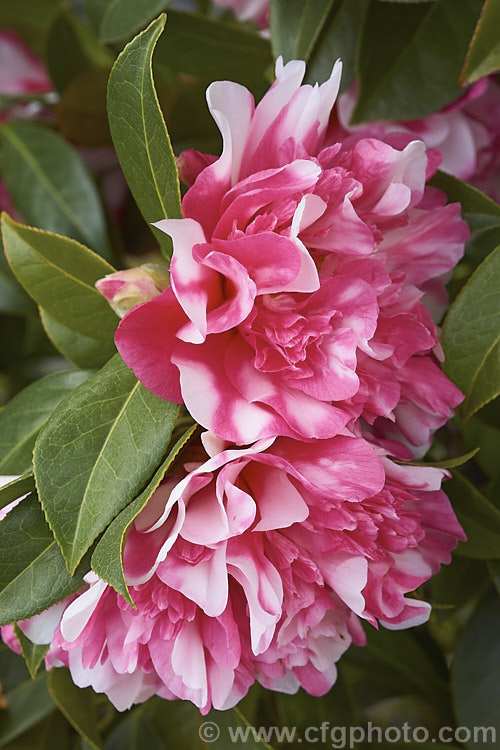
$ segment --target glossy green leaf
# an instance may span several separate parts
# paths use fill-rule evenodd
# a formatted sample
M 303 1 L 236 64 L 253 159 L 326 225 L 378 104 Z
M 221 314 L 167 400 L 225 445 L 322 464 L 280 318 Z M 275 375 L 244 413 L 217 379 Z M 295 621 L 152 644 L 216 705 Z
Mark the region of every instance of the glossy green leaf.
M 102 740 L 97 725 L 97 717 L 96 696 L 92 688 L 81 689 L 75 685 L 68 669 L 64 668 L 51 669 L 48 675 L 48 689 L 53 700 L 61 712 L 77 731 L 95 750 L 99 750 L 102 746 Z
M 182 218 L 178 172 L 168 133 L 159 104 L 152 75 L 152 55 L 165 24 L 164 14 L 128 44 L 117 59 L 110 76 L 108 87 L 108 114 L 111 133 L 117 154 L 127 181 L 138 206 L 148 224 L 166 218 Z M 168 257 L 171 253 L 171 240 L 162 232 L 152 227 L 163 253 Z
M 168 737 L 170 747 L 184 747 L 196 750 L 203 750 L 208 747 L 213 747 L 219 750 L 230 750 L 235 747 L 244 747 L 253 750 L 273 750 L 272 745 L 265 741 L 254 736 L 249 724 L 240 707 L 222 711 L 211 710 L 206 716 L 201 716 L 199 710 L 187 701 L 164 701 L 154 698 L 149 701 L 144 711 L 144 716 L 155 729 L 158 735 L 164 738 Z M 106 750 L 119 750 L 116 746 L 106 747 Z
M 327 720 L 333 726 L 345 727 L 360 724 L 351 692 L 342 672 L 342 665 L 340 664 L 337 679 L 331 690 L 324 696 L 312 696 L 301 690 L 293 695 L 277 693 L 275 697 L 275 702 L 279 717 L 279 726 L 297 727 L 300 737 L 304 737 L 305 730 L 311 726 L 318 727 L 317 731 L 311 734 L 311 739 L 321 739 L 321 724 Z M 321 740 L 317 743 L 321 747 Z
M 14 480 L 0 488 L 0 508 L 4 507 L 20 497 L 36 490 L 33 474 L 29 473 Z
M 75 332 L 99 342 L 100 349 L 107 360 L 115 351 L 113 337 L 118 320 L 106 301 L 95 288 L 95 281 L 114 270 L 105 260 L 74 240 L 18 224 L 4 214 L 2 224 L 5 251 L 12 269 L 23 286 L 33 299 L 57 322 Z
M 14 397 L 0 413 L 0 474 L 22 474 L 31 470 L 33 449 L 38 433 L 57 405 L 66 395 L 83 382 L 93 373 L 89 371 L 80 370 L 53 373 L 32 383 Z
M 500 247 L 491 253 L 476 270 L 453 303 L 445 319 L 441 341 L 445 355 L 444 369 L 447 374 L 466 395 L 465 401 L 459 406 L 459 411 L 466 420 L 500 393 L 500 293 Z
M 189 74 L 208 81 L 226 79 L 246 85 L 255 95 L 262 95 L 269 86 L 267 75 L 272 66 L 272 58 L 270 42 L 257 34 L 234 24 L 217 21 L 206 16 L 174 10 L 169 10 L 166 30 L 159 41 L 155 60 L 164 64 L 173 71 Z
M 475 600 L 484 585 L 488 586 L 487 577 L 488 573 L 487 566 L 483 561 L 454 555 L 451 564 L 442 566 L 438 574 L 433 576 L 430 582 L 431 593 L 430 602 L 433 606 L 449 608 L 459 607 L 471 600 Z
M 476 447 L 476 448 L 461 456 L 432 462 L 424 461 L 426 460 L 409 462 L 397 461 L 395 462 L 402 465 L 421 466 L 447 469 L 456 468 L 466 463 L 471 459 L 479 452 L 480 448 Z
M 457 470 L 450 481 L 446 482 L 444 489 L 451 501 L 455 512 L 467 536 L 467 542 L 459 544 L 455 554 L 467 557 L 479 559 L 500 559 L 500 511 L 462 475 Z
M 15 634 L 20 646 L 22 655 L 32 678 L 36 678 L 35 677 L 49 648 L 50 644 L 41 645 L 33 643 L 22 631 L 16 623 L 14 629 Z
M 461 83 L 471 83 L 500 70 L 500 0 L 486 0 L 471 43 L 461 77 Z
M 58 92 L 63 92 L 73 78 L 89 68 L 110 66 L 115 58 L 106 47 L 102 45 L 92 31 L 72 13 L 67 8 L 63 6 L 54 20 L 47 37 L 46 50 L 47 67 L 52 81 Z
M 231 750 L 237 744 L 253 750 L 273 750 L 273 746 L 268 741 L 272 742 L 275 736 L 274 732 L 263 731 L 263 727 L 254 729 L 239 708 L 238 706 L 227 711 L 220 711 L 212 710 L 201 725 L 199 731 L 199 736 L 208 743 L 212 743 L 214 739 L 213 731 L 215 726 L 218 733 L 216 741 L 217 747 L 221 750 Z M 214 725 L 209 727 L 209 732 L 206 725 Z
M 56 133 L 40 123 L 20 121 L 5 123 L 2 130 L 2 174 L 16 207 L 28 223 L 49 231 L 60 233 L 84 243 L 104 256 L 109 256 L 109 247 L 103 208 L 96 188 L 80 155 Z
M 72 392 L 56 409 L 38 438 L 34 452 L 34 468 L 40 499 L 47 518 L 67 562 L 68 570 L 73 571 L 96 537 L 145 485 L 165 454 L 179 407 L 159 398 L 143 387 L 117 354 L 103 369 Z
M 500 206 L 479 190 L 456 177 L 443 171 L 438 171 L 431 181 L 432 185 L 442 190 L 446 193 L 449 202 L 460 202 L 463 216 L 469 225 L 472 233 L 500 226 Z
M 449 697 L 445 674 L 441 668 L 446 666 L 435 658 L 435 654 L 423 646 L 416 633 L 409 631 L 393 631 L 382 628 L 376 631 L 372 628 L 366 628 L 367 644 L 362 648 L 352 647 L 343 658 L 345 664 L 354 664 L 365 673 L 367 679 L 386 684 L 405 694 L 411 692 L 420 696 L 446 713 L 449 709 Z
M 48 337 L 60 353 L 79 368 L 86 368 L 97 369 L 103 366 L 116 352 L 112 338 L 106 343 L 95 338 L 78 333 L 55 320 L 43 308 L 39 308 L 42 325 Z
M 340 90 L 344 90 L 350 85 L 356 74 L 357 53 L 368 7 L 370 0 L 358 0 L 354 3 L 350 0 L 336 0 L 333 10 L 329 15 L 316 43 L 307 67 L 306 81 L 313 84 L 327 80 L 331 73 L 334 62 L 339 58 L 342 60 L 342 76 Z
M 3 248 L 3 244 L 0 238 L 0 313 L 19 315 L 36 315 L 36 307 L 17 280 L 11 270 L 7 262 Z
M 493 561 L 488 561 L 488 568 L 494 584 L 500 597 L 500 560 Z
M 481 747 L 490 750 L 498 747 L 496 739 L 500 732 L 500 713 L 498 709 L 500 702 L 500 643 L 498 636 L 500 625 L 500 600 L 495 591 L 483 601 L 468 623 L 462 637 L 455 655 L 452 667 L 452 681 L 453 695 L 458 724 L 464 727 L 468 727 L 473 731 L 475 727 L 487 727 L 490 732 L 486 735 L 479 735 L 479 740 L 464 743 L 467 748 Z
M 465 423 L 456 419 L 457 425 L 468 446 L 476 446 L 480 448 L 476 458 L 476 463 L 484 472 L 488 476 L 494 478 L 500 471 L 500 467 L 498 459 L 498 447 L 500 444 L 500 423 L 496 421 L 496 426 L 491 425 L 479 418 L 479 413 Z M 496 401 L 487 405 L 482 411 L 486 412 L 497 403 Z
M 165 745 L 162 739 L 143 715 L 140 709 L 137 709 L 121 720 L 106 739 L 105 750 L 143 750 L 145 747 L 148 750 L 164 750 Z M 171 743 L 171 736 L 167 738 Z M 171 747 L 175 746 L 172 742 Z
M 24 661 L 4 643 L 0 641 L 0 668 L 2 691 L 3 695 L 30 678 L 29 672 Z
M 420 118 L 441 109 L 463 93 L 458 86 L 458 79 L 468 46 L 481 9 L 482 0 L 437 0 L 432 3 L 407 4 L 395 3 L 384 3 L 372 0 L 367 15 L 361 43 L 358 68 L 360 83 L 359 97 L 352 119 L 353 124 L 367 120 Z M 436 61 L 439 61 L 439 75 L 436 75 Z
M 47 716 L 56 708 L 49 694 L 47 686 L 47 673 L 42 673 L 34 679 L 22 683 L 5 695 L 9 710 L 0 712 L 0 747 L 4 747 L 10 742 L 20 736 Z
M 94 31 L 98 32 L 104 15 L 107 9 L 110 0 L 83 0 L 86 15 L 89 22 Z
M 5 624 L 29 618 L 39 613 L 78 590 L 82 586 L 83 576 L 88 570 L 83 565 L 73 578 L 68 575 L 60 550 L 51 533 L 39 504 L 34 496 L 30 496 L 15 507 L 0 524 L 0 624 Z
M 109 0 L 100 22 L 99 32 L 102 40 L 106 42 L 112 42 L 129 36 L 143 28 L 161 11 L 169 5 L 169 0 Z
M 435 736 L 428 742 L 420 742 L 416 743 L 410 742 L 405 742 L 401 743 L 392 741 L 391 738 L 390 747 L 393 750 L 457 750 L 458 746 L 455 744 L 444 744 L 437 742 Z M 436 0 L 381 0 L 385 2 L 432 2 Z M 453 728 L 450 727 L 451 732 L 444 734 L 444 739 L 451 738 L 453 737 Z M 420 735 L 417 730 L 416 737 L 422 736 L 422 731 L 420 731 Z M 392 738 L 394 736 L 394 729 L 392 733 L 388 735 Z M 401 736 L 404 736 L 404 730 L 401 731 Z
M 112 142 L 107 115 L 107 89 L 110 67 L 93 67 L 82 71 L 73 77 L 63 92 L 58 103 L 55 114 L 57 128 L 62 136 L 78 147 L 94 149 L 112 147 Z
M 193 750 L 204 750 L 207 745 L 201 742 L 199 735 L 199 729 L 204 718 L 196 707 L 188 701 L 165 701 L 154 695 L 144 707 L 144 717 L 160 737 L 167 738 L 171 747 L 186 748 Z M 107 750 L 119 750 L 111 745 Z
M 47 716 L 20 736 L 6 745 L 4 750 L 84 750 L 84 748 L 78 748 L 73 745 L 74 737 L 72 728 L 60 712 L 54 710 Z
M 336 0 L 270 0 L 270 19 L 272 46 L 274 57 L 282 56 L 285 63 L 291 60 L 308 60 L 320 33 Z
M 145 506 L 163 479 L 168 469 L 182 448 L 192 435 L 197 426 L 193 426 L 184 433 L 175 444 L 146 487 L 135 500 L 126 507 L 112 522 L 96 546 L 91 561 L 92 568 L 100 577 L 105 580 L 130 603 L 134 604 L 129 592 L 124 575 L 122 559 L 123 546 L 130 527 L 137 516 Z

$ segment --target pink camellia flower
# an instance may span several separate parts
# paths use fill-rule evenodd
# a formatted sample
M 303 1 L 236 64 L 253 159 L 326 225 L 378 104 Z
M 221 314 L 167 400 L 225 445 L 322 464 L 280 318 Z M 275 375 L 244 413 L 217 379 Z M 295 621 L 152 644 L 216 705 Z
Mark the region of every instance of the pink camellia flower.
M 255 680 L 269 688 L 292 693 L 301 686 L 315 696 L 328 691 L 336 679 L 336 663 L 352 641 L 360 645 L 365 641 L 359 618 L 393 628 L 409 627 L 427 620 L 430 605 L 406 596 L 450 560 L 450 552 L 464 535 L 440 486 L 444 471 L 437 469 L 397 465 L 363 439 L 343 435 L 308 444 L 285 437 L 270 438 L 244 448 L 233 448 L 211 434 L 202 436 L 209 458 L 192 448 L 189 463 L 173 470 L 135 521 L 124 546 L 124 572 L 136 610 L 93 572 L 86 577 L 88 588 L 39 617 L 20 625 L 34 642 L 51 642 L 47 666 L 68 665 L 75 683 L 107 694 L 120 711 L 153 695 L 190 700 L 205 714 L 212 706 L 222 710 L 237 704 Z
M 269 24 L 269 0 L 214 0 L 215 5 L 231 9 L 239 20 L 244 21 L 252 21 L 262 28 L 268 28 Z
M 460 259 L 469 229 L 460 218 L 458 204 L 446 205 L 444 194 L 424 184 L 440 158 L 420 141 L 399 133 L 370 139 L 352 135 L 341 141 L 328 140 L 328 124 L 340 82 L 340 63 L 335 65 L 330 79 L 320 86 L 301 85 L 306 65 L 298 60 L 284 65 L 278 59 L 275 83 L 256 107 L 247 89 L 230 81 L 211 84 L 207 92 L 208 104 L 225 140 L 222 155 L 214 162 L 186 152 L 182 166 L 194 181 L 183 200 L 184 220 L 162 220 L 156 225 L 174 239 L 170 287 L 154 299 L 129 311 L 119 326 L 115 341 L 122 357 L 148 389 L 165 399 L 184 403 L 197 422 L 229 442 L 245 443 L 279 434 L 302 439 L 332 437 L 347 425 L 354 431 L 361 417 L 378 440 L 400 438 L 421 451 L 432 431 L 445 422 L 462 395 L 441 373 L 435 354 L 439 335 L 420 297 L 427 291 L 444 289 L 441 277 Z
M 438 150 L 442 158 L 441 169 L 473 184 L 499 202 L 500 195 L 500 87 L 494 79 L 486 77 L 473 84 L 464 95 L 440 111 L 420 119 L 405 121 L 385 121 L 367 122 L 353 126 L 349 124 L 357 100 L 358 84 L 354 84 L 339 97 L 337 107 L 338 120 L 342 130 L 336 134 L 356 133 L 374 137 L 383 137 L 389 133 L 402 132 L 421 139 L 427 146 Z
M 5 30 L 0 33 L 0 92 L 12 95 L 18 95 L 36 93 L 45 93 L 52 90 L 52 84 L 43 63 L 40 58 L 27 47 L 19 36 L 13 30 Z
M 14 31 L 7 29 L 0 32 L 0 94 L 10 95 L 14 97 L 32 94 L 46 94 L 52 90 L 52 84 L 42 60 L 30 49 Z M 38 102 L 10 102 L 0 109 L 0 122 L 15 118 L 26 119 L 39 116 L 43 113 L 43 106 Z M 12 216 L 19 218 L 4 182 L 0 180 L 0 211 L 6 211 Z

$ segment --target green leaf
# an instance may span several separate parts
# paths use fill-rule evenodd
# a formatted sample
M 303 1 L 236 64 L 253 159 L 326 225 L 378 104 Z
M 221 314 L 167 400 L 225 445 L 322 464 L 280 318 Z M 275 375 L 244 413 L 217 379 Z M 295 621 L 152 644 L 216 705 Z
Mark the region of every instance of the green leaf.
M 106 104 L 108 79 L 111 68 L 93 67 L 76 74 L 69 83 L 62 94 L 56 110 L 56 125 L 61 135 L 72 143 L 79 147 L 92 149 L 113 146 L 108 122 Z
M 419 466 L 431 467 L 445 469 L 456 468 L 466 463 L 471 459 L 479 452 L 480 448 L 478 447 L 458 457 L 446 459 L 434 462 L 420 461 L 407 462 L 399 461 L 394 461 L 397 463 L 402 465 Z
M 275 697 L 275 702 L 279 717 L 279 726 L 297 727 L 301 737 L 309 726 L 315 726 L 319 729 L 324 721 L 330 722 L 332 726 L 352 726 L 360 723 L 347 682 L 344 678 L 340 664 L 339 674 L 332 689 L 325 695 L 320 697 L 307 694 L 303 689 L 293 695 L 277 693 Z M 319 739 L 321 735 L 319 730 L 314 736 Z
M 471 83 L 500 69 L 500 39 L 498 31 L 500 27 L 500 0 L 485 0 L 481 16 L 476 27 L 461 76 L 461 83 Z
M 2 711 L 0 715 L 0 747 L 4 747 L 8 743 L 20 736 L 47 716 L 56 708 L 49 694 L 47 686 L 47 673 L 42 673 L 34 679 L 22 683 L 5 695 L 8 706 L 8 711 Z
M 500 560 L 493 561 L 488 561 L 488 568 L 494 584 L 499 595 L 500 595 Z
M 35 644 L 26 636 L 17 624 L 14 624 L 14 631 L 20 646 L 22 655 L 25 661 L 31 676 L 34 679 L 49 648 L 50 644 L 41 645 Z
M 361 43 L 358 68 L 360 83 L 359 95 L 352 122 L 357 123 L 368 120 L 420 118 L 437 111 L 464 93 L 457 86 L 461 68 L 481 7 L 482 0 L 439 0 L 435 2 L 414 4 L 384 3 L 372 0 L 367 15 Z M 436 75 L 436 61 L 439 61 L 439 75 Z
M 273 63 L 270 42 L 257 34 L 234 24 L 217 21 L 205 16 L 169 9 L 167 31 L 159 41 L 155 59 L 174 71 L 181 73 L 186 73 L 205 80 L 231 80 L 245 85 L 256 95 L 262 95 L 268 88 L 267 74 Z
M 367 631 L 367 644 L 364 648 L 352 647 L 343 658 L 345 664 L 356 664 L 369 679 L 395 686 L 398 691 L 415 693 L 427 700 L 435 707 L 441 707 L 445 712 L 449 710 L 449 695 L 445 677 L 442 673 L 439 662 L 429 650 L 422 645 L 417 634 L 410 631 L 392 631 L 381 627 L 378 631 L 368 626 Z
M 103 369 L 76 389 L 59 404 L 38 438 L 34 452 L 35 475 L 41 503 L 50 525 L 65 557 L 69 571 L 73 571 L 96 537 L 145 485 L 165 454 L 179 407 L 159 398 L 143 387 L 117 354 Z
M 168 737 L 170 747 L 184 747 L 199 750 L 212 746 L 218 750 L 229 750 L 235 747 L 247 747 L 251 750 L 273 750 L 271 746 L 264 741 L 254 737 L 247 720 L 239 708 L 235 708 L 224 711 L 213 710 L 205 716 L 200 715 L 199 710 L 187 701 L 165 701 L 152 697 L 144 707 L 144 715 L 160 736 L 164 738 Z M 117 750 L 115 744 L 105 750 Z
M 467 396 L 459 408 L 459 412 L 466 420 L 500 393 L 500 296 L 498 292 L 500 285 L 500 247 L 497 247 L 476 270 L 453 303 L 445 319 L 441 341 L 445 355 L 444 371 Z
M 2 508 L 24 495 L 35 491 L 35 484 L 33 475 L 31 473 L 25 476 L 22 476 L 14 480 L 0 488 L 0 508 Z
M 109 0 L 104 13 L 100 22 L 100 38 L 106 42 L 113 42 L 128 37 L 141 29 L 169 4 L 169 0 Z
M 90 336 L 83 336 L 53 319 L 43 308 L 39 308 L 42 325 L 48 337 L 60 353 L 79 368 L 99 369 L 117 352 L 111 340 L 104 342 Z
M 452 479 L 446 483 L 444 489 L 450 499 L 457 517 L 467 536 L 467 541 L 459 545 L 455 554 L 476 559 L 500 559 L 500 511 L 462 475 L 458 472 L 454 472 Z
M 500 702 L 500 643 L 498 636 L 500 625 L 500 600 L 495 591 L 483 601 L 468 623 L 462 637 L 455 655 L 452 667 L 452 687 L 457 720 L 458 724 L 473 731 L 475 727 L 484 727 L 489 729 L 488 735 L 479 735 L 479 742 L 463 742 L 467 748 L 479 747 L 492 750 L 498 747 L 494 733 L 500 734 L 500 713 L 498 709 Z
M 104 45 L 100 44 L 95 34 L 63 5 L 49 31 L 46 47 L 47 66 L 52 81 L 57 89 L 61 94 L 75 76 L 89 68 L 110 66 L 115 58 Z
M 443 171 L 438 171 L 429 183 L 446 193 L 449 202 L 460 202 L 463 216 L 469 225 L 472 233 L 500 226 L 500 206 L 479 190 L 456 177 Z
M 95 281 L 114 270 L 105 260 L 74 240 L 18 224 L 4 214 L 2 224 L 5 251 L 13 271 L 31 297 L 57 322 L 77 333 L 96 341 L 106 360 L 115 353 L 113 336 L 118 320 L 106 301 L 95 288 Z
M 32 301 L 22 288 L 12 272 L 7 262 L 0 237 L 0 313 L 19 315 L 36 315 L 36 308 Z
M 110 255 L 104 213 L 97 190 L 80 155 L 56 133 L 40 123 L 19 121 L 4 124 L 2 130 L 2 174 L 15 206 L 27 222 L 46 230 L 60 233 L 87 244 L 104 256 Z
M 342 61 L 342 76 L 340 90 L 345 90 L 354 79 L 356 71 L 357 54 L 366 14 L 370 0 L 358 0 L 354 3 L 350 0 L 336 0 L 333 10 L 330 14 L 320 34 L 307 66 L 306 81 L 312 84 L 327 80 L 330 75 L 334 61 L 339 57 Z
M 53 700 L 61 712 L 77 731 L 95 750 L 99 750 L 102 746 L 102 740 L 97 725 L 97 714 L 96 697 L 92 688 L 81 689 L 75 685 L 67 668 L 55 668 L 48 673 L 48 689 Z
M 496 426 L 487 423 L 480 419 L 480 412 L 465 423 L 456 419 L 457 426 L 465 439 L 465 443 L 469 446 L 476 446 L 480 448 L 479 452 L 476 459 L 477 464 L 484 472 L 488 476 L 494 478 L 500 471 L 500 467 L 498 459 L 498 447 L 500 444 L 500 423 L 496 421 Z M 496 401 L 489 404 L 481 411 L 485 413 L 498 402 Z
M 55 710 L 20 736 L 5 746 L 5 750 L 85 750 L 82 748 L 76 748 L 74 745 L 74 736 L 72 728 L 60 712 Z
M 117 154 L 125 176 L 137 204 L 148 224 L 166 218 L 182 218 L 178 172 L 169 137 L 155 90 L 152 72 L 152 57 L 155 46 L 165 24 L 165 18 L 163 14 L 125 47 L 113 67 L 108 83 L 108 114 L 111 133 Z M 164 254 L 169 257 L 172 245 L 169 236 L 151 226 Z
M 270 7 L 270 19 L 272 46 L 274 57 L 282 56 L 285 63 L 291 60 L 301 59 L 307 61 L 332 8 L 335 0 L 271 0 Z
M 89 569 L 84 564 L 74 577 L 68 575 L 63 558 L 46 522 L 39 504 L 34 496 L 30 496 L 15 507 L 0 524 L 0 625 L 26 619 L 39 613 L 78 590 L 83 584 L 83 576 Z
M 66 395 L 83 382 L 94 373 L 81 370 L 52 373 L 32 383 L 14 397 L 4 408 L 0 413 L 0 474 L 22 474 L 31 470 L 33 449 L 38 433 L 57 405 Z
M 160 737 L 168 738 L 170 747 L 189 748 L 193 750 L 204 749 L 208 746 L 200 741 L 199 729 L 204 718 L 196 707 L 188 701 L 166 701 L 154 695 L 144 706 L 144 716 Z M 105 750 L 116 750 L 112 745 Z
M 143 750 L 145 747 L 148 750 L 164 750 L 165 746 L 164 742 L 151 725 L 142 714 L 141 709 L 137 709 L 121 720 L 106 739 L 105 750 Z M 171 747 L 175 746 L 171 741 L 170 735 L 168 738 Z
M 85 11 L 89 22 L 94 31 L 98 32 L 101 23 L 109 3 L 109 0 L 83 0 Z
M 259 736 L 258 729 L 253 730 L 250 724 L 239 708 L 236 707 L 227 711 L 219 711 L 213 710 L 206 716 L 201 724 L 199 731 L 200 738 L 211 744 L 214 740 L 213 727 L 221 734 L 216 740 L 216 744 L 219 750 L 230 750 L 234 747 L 236 742 L 251 750 L 273 750 L 272 746 L 267 742 L 261 727 L 261 736 Z M 274 738 L 274 732 L 270 732 L 269 739 Z M 207 724 L 212 725 L 207 733 Z M 242 735 L 246 738 L 242 741 Z
M 135 500 L 126 507 L 112 522 L 96 546 L 91 561 L 92 568 L 99 576 L 107 582 L 131 604 L 135 606 L 128 589 L 125 579 L 122 558 L 123 548 L 127 534 L 134 520 L 145 506 L 163 479 L 168 469 L 180 451 L 196 429 L 196 425 L 187 430 L 175 444 L 146 487 Z
M 459 607 L 471 600 L 476 600 L 480 591 L 484 590 L 483 585 L 488 586 L 487 578 L 488 572 L 484 561 L 461 557 L 454 555 L 451 565 L 443 565 L 438 574 L 433 576 L 430 582 L 431 594 L 430 602 L 434 606 L 450 608 Z

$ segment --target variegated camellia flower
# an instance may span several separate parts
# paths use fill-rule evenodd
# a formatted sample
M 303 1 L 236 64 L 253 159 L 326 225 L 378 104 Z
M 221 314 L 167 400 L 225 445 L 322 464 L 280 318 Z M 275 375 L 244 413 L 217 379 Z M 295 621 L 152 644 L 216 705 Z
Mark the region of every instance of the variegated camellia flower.
M 278 435 L 305 439 L 333 437 L 345 428 L 360 434 L 363 428 L 378 442 L 397 439 L 401 456 L 425 450 L 432 432 L 446 421 L 462 395 L 440 370 L 438 332 L 421 297 L 444 294 L 443 276 L 459 261 L 468 232 L 457 204 L 446 205 L 445 195 L 425 183 L 439 162 L 439 155 L 408 134 L 398 133 L 371 137 L 355 134 L 336 140 L 336 128 L 328 125 L 340 83 L 341 65 L 337 62 L 328 81 L 320 86 L 300 85 L 306 68 L 299 60 L 284 65 L 278 59 L 275 82 L 257 106 L 246 88 L 231 82 L 212 83 L 207 92 L 208 105 L 225 139 L 220 159 L 186 151 L 180 159 L 181 173 L 195 180 L 183 199 L 184 220 L 162 220 L 156 225 L 174 239 L 170 286 L 155 298 L 133 308 L 121 321 L 115 340 L 120 353 L 146 387 L 164 399 L 184 403 L 196 421 L 223 439 L 239 444 Z
M 398 465 L 362 438 L 339 436 L 311 444 L 284 437 L 264 439 L 247 448 L 229 446 L 211 434 L 203 435 L 203 446 L 191 446 L 183 464 L 175 467 L 134 522 L 124 547 L 124 572 L 136 609 L 93 573 L 86 575 L 87 588 L 19 626 L 34 643 L 51 643 L 46 662 L 47 668 L 67 665 L 76 684 L 106 693 L 120 711 L 153 695 L 190 700 L 205 714 L 213 707 L 223 710 L 236 704 L 256 680 L 269 689 L 292 693 L 302 687 L 314 696 L 328 692 L 337 677 L 336 662 L 352 642 L 362 646 L 365 638 L 360 619 L 398 630 L 426 621 L 431 607 L 424 601 L 406 596 L 438 570 L 464 535 L 440 486 L 444 473 L 441 469 Z M 2 638 L 14 648 L 19 648 L 11 626 L 2 628 Z

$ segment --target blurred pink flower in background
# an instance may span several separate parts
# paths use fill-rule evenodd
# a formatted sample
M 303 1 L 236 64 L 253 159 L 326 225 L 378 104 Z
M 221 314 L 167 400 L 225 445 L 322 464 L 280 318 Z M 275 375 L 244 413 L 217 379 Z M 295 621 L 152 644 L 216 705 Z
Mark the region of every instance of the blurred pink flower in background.
M 353 126 L 349 124 L 357 97 L 358 87 L 355 83 L 339 97 L 337 107 L 338 121 L 344 133 L 356 133 L 364 136 L 381 137 L 389 133 L 402 132 L 423 140 L 427 147 L 439 150 L 442 158 L 440 168 L 474 185 L 498 202 L 500 198 L 500 88 L 495 78 L 483 78 L 471 86 L 464 95 L 440 111 L 423 118 L 410 121 L 390 121 L 368 122 Z M 337 137 L 341 137 L 341 133 L 337 132 Z
M 47 94 L 52 91 L 52 84 L 43 62 L 23 41 L 18 34 L 11 30 L 2 30 L 0 34 L 0 95 L 17 96 Z M 1 104 L 0 111 L 0 122 L 12 119 L 29 119 L 44 116 L 44 106 L 41 101 L 32 101 L 24 102 L 12 100 Z M 11 199 L 10 195 L 4 182 L 0 179 L 0 211 L 6 211 L 12 216 L 19 218 Z
M 52 90 L 52 84 L 43 62 L 22 40 L 13 30 L 5 30 L 0 32 L 0 93 L 14 95 L 45 93 Z
M 239 20 L 244 21 L 252 21 L 262 28 L 268 28 L 269 24 L 269 0 L 214 0 L 214 4 L 222 7 L 231 9 Z

